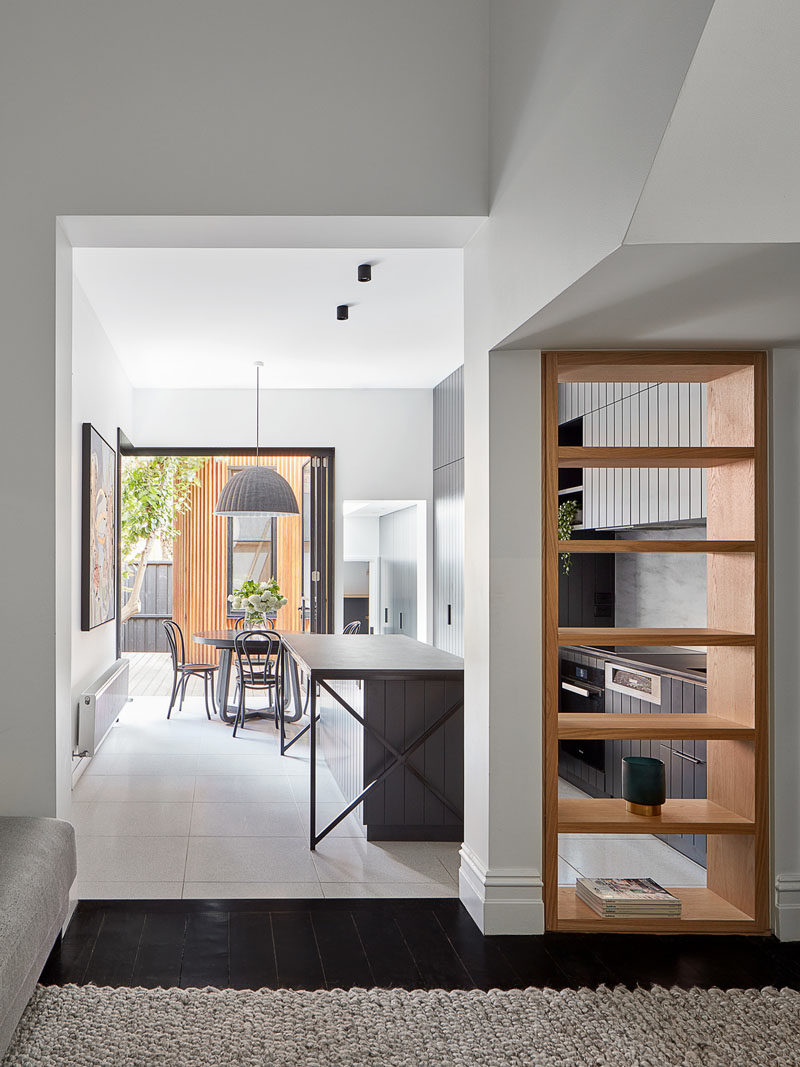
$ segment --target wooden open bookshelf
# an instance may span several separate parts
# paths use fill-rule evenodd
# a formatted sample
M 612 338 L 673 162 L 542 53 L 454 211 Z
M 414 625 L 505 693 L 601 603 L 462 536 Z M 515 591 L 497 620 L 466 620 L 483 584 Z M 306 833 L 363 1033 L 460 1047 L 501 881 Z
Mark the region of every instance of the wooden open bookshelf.
M 567 931 L 761 933 L 769 931 L 768 851 L 767 444 L 766 356 L 761 352 L 552 352 L 543 354 L 543 404 L 544 768 L 545 913 L 547 929 Z M 660 553 L 704 553 L 707 557 L 707 625 L 703 628 L 628 628 L 560 627 L 558 615 L 559 553 Z M 707 834 L 708 847 L 707 888 L 671 888 L 684 902 L 681 918 L 603 919 L 581 902 L 572 887 L 558 887 L 558 833 L 631 834 Z M 558 540 L 559 468 L 700 468 L 706 470 L 706 540 Z M 707 649 L 708 714 L 559 714 L 559 646 L 608 647 L 701 646 Z M 558 382 L 706 382 L 706 438 L 704 447 L 583 447 L 558 443 Z M 669 799 L 657 818 L 630 814 L 621 798 L 558 799 L 558 740 L 615 738 L 651 740 L 707 740 L 707 799 Z

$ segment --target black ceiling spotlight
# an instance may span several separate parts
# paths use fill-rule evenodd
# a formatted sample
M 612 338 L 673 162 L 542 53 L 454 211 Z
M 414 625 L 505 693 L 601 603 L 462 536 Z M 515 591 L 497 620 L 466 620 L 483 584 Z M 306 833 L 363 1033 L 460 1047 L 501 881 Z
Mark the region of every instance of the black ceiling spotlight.
M 358 266 L 357 271 L 357 278 L 359 282 L 370 282 L 372 277 L 371 272 L 371 264 L 367 263 L 363 263 Z
M 337 306 L 337 320 L 342 321 L 349 319 L 349 306 L 346 304 L 342 304 Z

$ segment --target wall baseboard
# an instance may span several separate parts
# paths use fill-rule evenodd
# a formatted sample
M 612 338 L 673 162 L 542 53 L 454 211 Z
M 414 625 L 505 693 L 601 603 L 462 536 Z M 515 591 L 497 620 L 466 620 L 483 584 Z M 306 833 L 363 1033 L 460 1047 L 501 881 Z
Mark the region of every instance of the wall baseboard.
M 541 873 L 534 869 L 510 868 L 487 869 L 467 844 L 460 849 L 459 891 L 460 899 L 483 934 L 488 935 L 519 935 L 542 934 L 544 930 L 544 908 L 542 894 L 543 885 Z
M 776 936 L 782 941 L 800 941 L 800 873 L 794 872 L 789 872 L 784 874 L 777 875 L 775 885 L 775 909 L 774 928 Z

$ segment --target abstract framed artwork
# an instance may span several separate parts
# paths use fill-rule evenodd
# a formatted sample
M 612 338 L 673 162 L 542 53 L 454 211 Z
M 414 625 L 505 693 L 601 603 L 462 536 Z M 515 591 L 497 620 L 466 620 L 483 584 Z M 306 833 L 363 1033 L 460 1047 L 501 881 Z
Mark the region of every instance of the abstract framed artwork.
M 116 619 L 116 575 L 115 516 L 117 504 L 116 497 L 116 452 L 90 423 L 83 423 L 82 526 L 81 630 L 87 631 Z

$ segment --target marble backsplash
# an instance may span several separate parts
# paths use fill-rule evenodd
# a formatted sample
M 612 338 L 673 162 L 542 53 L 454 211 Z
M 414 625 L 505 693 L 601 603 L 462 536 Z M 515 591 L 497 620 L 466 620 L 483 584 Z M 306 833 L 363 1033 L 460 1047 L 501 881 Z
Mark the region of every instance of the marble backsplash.
M 615 626 L 620 627 L 702 627 L 706 625 L 706 555 L 700 554 L 627 553 L 616 555 L 615 588 Z M 693 526 L 629 529 L 618 532 L 617 537 L 628 540 L 689 540 L 706 538 L 705 524 Z

